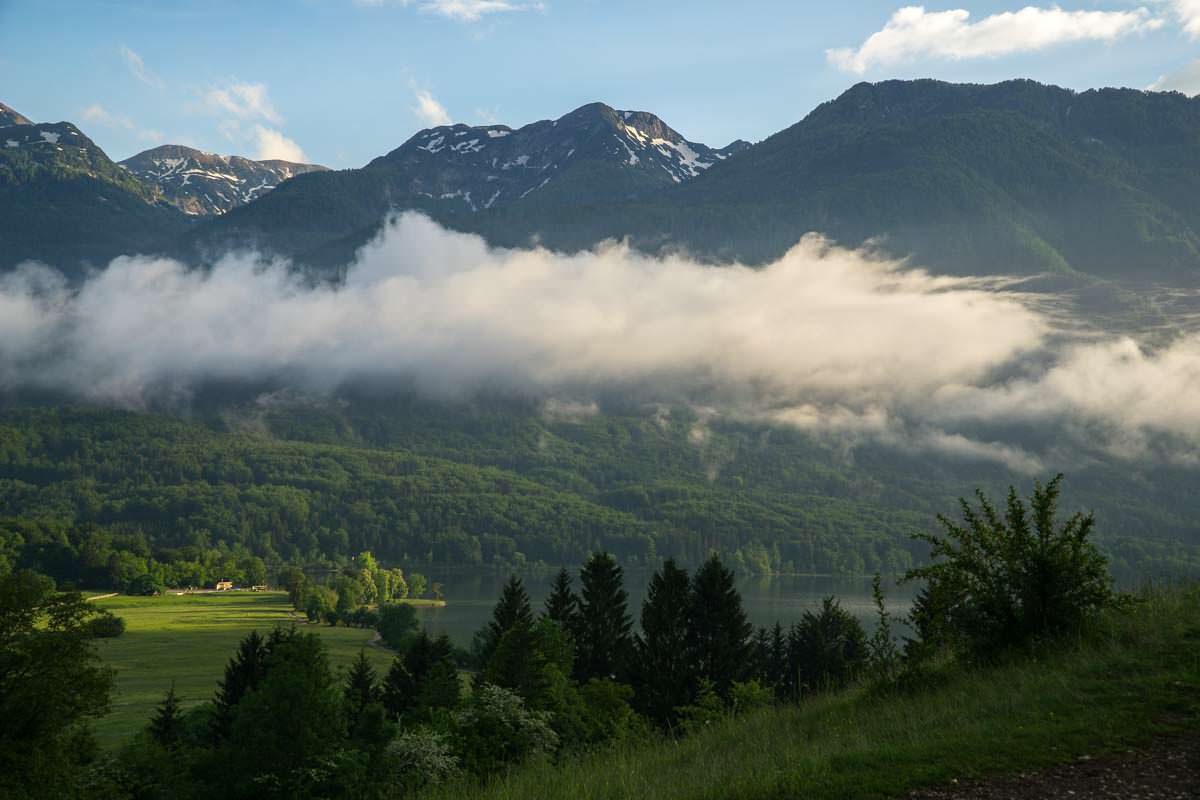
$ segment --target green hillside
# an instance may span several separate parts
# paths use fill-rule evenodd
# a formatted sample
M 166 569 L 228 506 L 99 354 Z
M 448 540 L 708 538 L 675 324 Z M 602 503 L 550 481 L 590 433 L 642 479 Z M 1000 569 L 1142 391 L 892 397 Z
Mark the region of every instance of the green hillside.
M 924 549 L 909 536 L 933 524 L 934 514 L 979 485 L 994 491 L 1024 479 L 997 466 L 865 446 L 851 452 L 788 430 L 729 424 L 708 425 L 702 446 L 692 434 L 701 421 L 684 409 L 655 413 L 617 410 L 571 419 L 548 416 L 534 408 L 503 402 L 450 406 L 401 400 L 282 404 L 268 408 L 230 403 L 193 413 L 191 422 L 164 416 L 83 408 L 13 408 L 0 415 L 0 501 L 3 505 L 0 558 L 94 587 L 122 586 L 147 571 L 168 583 L 196 585 L 243 569 L 248 560 L 329 565 L 368 549 L 386 562 L 513 566 L 573 563 L 595 549 L 608 549 L 629 566 L 651 565 L 668 554 L 696 564 L 714 549 L 745 572 L 892 573 L 924 558 Z M 1072 507 L 1094 507 L 1103 522 L 1101 544 L 1121 572 L 1180 574 L 1200 571 L 1200 518 L 1187 469 L 1155 468 L 1131 475 L 1123 465 L 1067 465 Z

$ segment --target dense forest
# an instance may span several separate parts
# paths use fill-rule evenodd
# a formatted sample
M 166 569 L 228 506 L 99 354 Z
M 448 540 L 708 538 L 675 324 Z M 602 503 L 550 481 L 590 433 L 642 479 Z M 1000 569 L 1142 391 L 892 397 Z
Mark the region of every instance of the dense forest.
M 652 566 L 665 556 L 694 567 L 715 551 L 741 573 L 899 573 L 925 558 L 925 545 L 909 537 L 929 527 L 935 512 L 975 484 L 995 489 L 1012 477 L 999 466 L 934 458 L 882 447 L 838 448 L 793 430 L 701 419 L 689 409 L 556 410 L 525 401 L 499 399 L 455 404 L 391 395 L 387 401 L 362 396 L 336 399 L 289 398 L 195 405 L 187 417 L 76 407 L 12 407 L 0 415 L 0 561 L 89 587 L 124 589 L 147 573 L 153 585 L 201 585 L 223 578 L 252 583 L 265 572 L 273 581 L 284 564 L 328 570 L 369 549 L 387 566 L 458 565 L 515 568 L 576 563 L 597 549 L 609 551 L 626 567 Z M 1073 501 L 1096 510 L 1105 523 L 1099 543 L 1119 574 L 1194 574 L 1200 564 L 1200 540 L 1188 470 L 1164 468 L 1131 476 L 1120 466 L 1093 465 L 1076 473 Z

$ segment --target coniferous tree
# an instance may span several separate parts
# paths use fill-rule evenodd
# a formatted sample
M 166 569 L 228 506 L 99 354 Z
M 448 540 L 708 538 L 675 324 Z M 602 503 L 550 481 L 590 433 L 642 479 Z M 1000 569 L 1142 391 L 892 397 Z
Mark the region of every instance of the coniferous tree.
M 696 684 L 687 647 L 688 616 L 691 605 L 691 588 L 687 572 L 669 558 L 651 578 L 641 613 L 641 634 L 635 637 L 636 661 L 635 699 L 639 710 L 661 725 L 672 726 L 677 720 L 677 710 L 691 702 Z
M 840 689 L 849 683 L 868 663 L 869 651 L 866 634 L 857 619 L 843 609 L 833 597 L 826 597 L 819 612 L 806 611 L 801 620 L 793 626 L 792 667 L 797 676 L 797 692 L 811 692 Z
M 181 739 L 184 725 L 180 703 L 175 691 L 175 686 L 173 681 L 171 686 L 158 706 L 148 726 L 149 732 L 153 740 L 166 749 L 172 749 L 177 746 Z
M 534 621 L 529 598 L 522 581 L 517 575 L 513 574 L 503 588 L 500 598 L 493 611 L 492 619 L 477 637 L 476 654 L 482 667 L 489 661 L 501 639 L 506 633 L 518 627 L 530 628 Z
M 376 683 L 376 673 L 374 667 L 367 658 L 364 650 L 360 650 L 347 675 L 343 693 L 346 703 L 348 728 L 352 735 L 356 732 L 360 720 L 368 707 L 379 700 L 379 689 Z
M 268 652 L 278 641 L 282 635 L 278 628 L 270 634 L 271 639 L 266 642 L 256 630 L 252 631 L 241 640 L 238 650 L 226 666 L 223 678 L 220 682 L 214 699 L 215 711 L 213 722 L 213 735 L 220 740 L 227 737 L 230 731 L 234 709 L 246 694 L 257 687 L 265 677 Z
M 769 663 L 770 667 L 769 680 L 769 685 L 779 695 L 786 692 L 789 671 L 787 641 L 784 630 L 780 622 L 776 621 L 771 631 L 770 640 Z
M 578 612 L 579 601 L 572 588 L 572 580 L 569 572 L 563 567 L 556 577 L 550 594 L 545 601 L 545 616 L 557 623 L 565 630 L 569 631 Z
M 418 685 L 407 667 L 404 657 L 397 656 L 393 662 L 382 683 L 380 691 L 382 703 L 390 716 L 394 718 L 400 718 L 416 706 L 418 699 Z
M 242 699 L 220 758 L 221 779 L 232 796 L 247 797 L 265 793 L 280 797 L 321 797 L 340 796 L 331 784 L 335 777 L 326 766 L 341 746 L 344 704 L 335 677 L 329 667 L 327 652 L 319 634 L 284 634 L 268 655 L 265 676 L 256 688 Z
M 717 556 L 713 554 L 695 574 L 692 581 L 692 602 L 689 617 L 688 644 L 691 657 L 698 675 L 712 682 L 716 692 L 726 698 L 733 682 L 744 679 L 752 651 L 749 640 L 753 629 L 742 606 L 741 597 L 736 588 L 733 573 L 723 565 Z
M 625 680 L 633 650 L 632 620 L 628 611 L 628 595 L 623 586 L 623 571 L 610 554 L 602 552 L 591 555 L 581 571 L 581 601 L 573 631 L 576 647 L 575 678 L 583 683 L 592 678 L 611 678 Z

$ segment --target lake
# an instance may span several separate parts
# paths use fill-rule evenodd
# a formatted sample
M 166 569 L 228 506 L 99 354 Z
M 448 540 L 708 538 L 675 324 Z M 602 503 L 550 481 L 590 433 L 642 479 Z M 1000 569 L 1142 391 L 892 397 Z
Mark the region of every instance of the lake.
M 757 626 L 771 626 L 778 620 L 786 627 L 799 619 L 805 611 L 818 608 L 823 598 L 829 595 L 835 596 L 844 608 L 862 621 L 869 632 L 873 626 L 875 613 L 871 592 L 871 577 L 788 575 L 742 578 L 737 583 L 750 619 Z M 457 645 L 469 646 L 472 637 L 489 619 L 508 573 L 494 571 L 476 572 L 430 570 L 426 573 L 431 582 L 440 582 L 447 605 L 442 608 L 419 608 L 417 616 L 432 634 L 447 634 Z M 545 597 L 549 594 L 556 573 L 522 574 L 535 613 L 541 611 Z M 649 571 L 626 572 L 625 585 L 630 597 L 630 610 L 636 623 L 651 575 Z M 910 584 L 897 587 L 894 582 L 885 580 L 885 594 L 889 611 L 896 615 L 906 614 L 916 587 Z M 575 573 L 575 591 L 579 590 L 578 577 Z

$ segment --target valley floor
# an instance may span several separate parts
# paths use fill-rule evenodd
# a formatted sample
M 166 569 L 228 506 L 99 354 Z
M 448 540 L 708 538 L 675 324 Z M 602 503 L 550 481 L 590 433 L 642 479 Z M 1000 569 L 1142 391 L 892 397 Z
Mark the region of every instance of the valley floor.
M 308 625 L 303 616 L 294 613 L 285 592 L 224 592 L 142 597 L 119 596 L 95 597 L 92 601 L 126 620 L 126 631 L 121 637 L 99 640 L 100 652 L 106 663 L 117 671 L 110 714 L 92 724 L 102 746 L 113 747 L 145 725 L 166 691 L 174 684 L 186 708 L 211 699 L 225 667 L 244 635 L 256 629 L 265 634 L 277 625 Z M 374 632 L 360 628 L 314 626 L 328 647 L 333 667 L 346 667 L 363 647 L 379 671 L 388 669 L 393 655 L 379 648 L 367 646 Z

